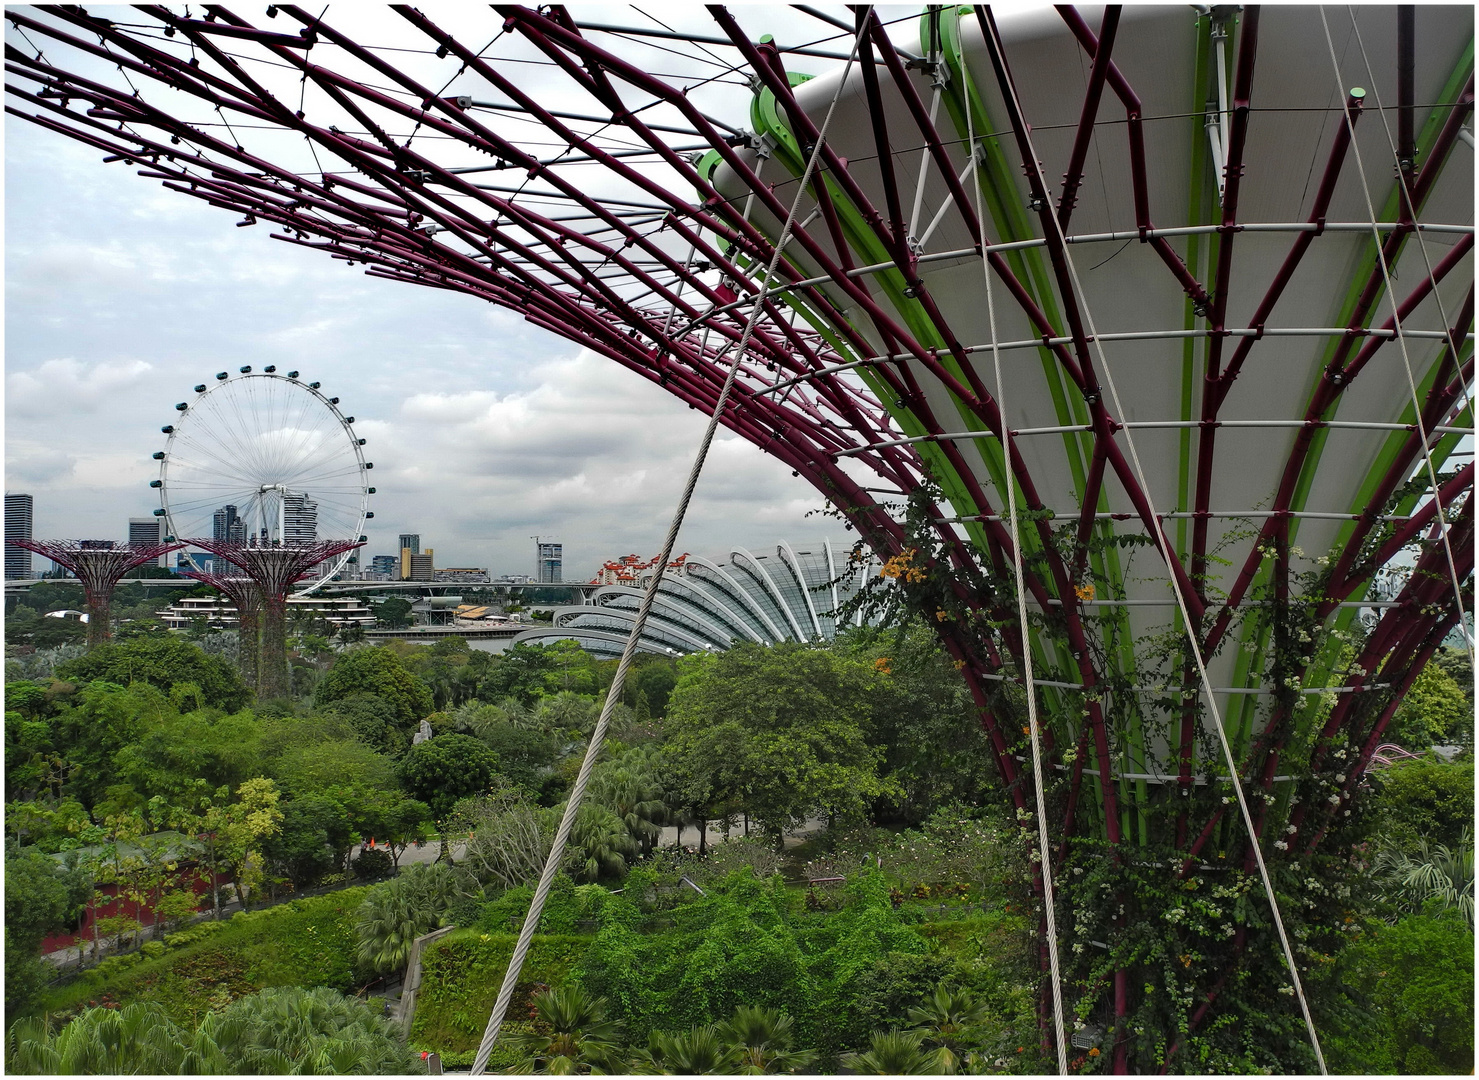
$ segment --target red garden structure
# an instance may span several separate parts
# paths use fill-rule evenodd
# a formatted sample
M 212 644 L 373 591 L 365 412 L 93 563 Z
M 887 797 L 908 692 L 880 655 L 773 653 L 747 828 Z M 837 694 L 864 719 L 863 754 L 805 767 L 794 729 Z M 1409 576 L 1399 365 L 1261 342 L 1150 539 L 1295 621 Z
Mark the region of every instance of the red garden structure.
M 1039 778 L 1054 844 L 1049 860 L 1070 1000 L 1115 1070 L 1177 1068 L 1187 1039 L 1227 1039 L 1247 1010 L 1292 1017 L 1287 1043 L 1271 1051 L 1285 1070 L 1313 1068 L 1284 985 L 1286 949 L 1263 919 L 1234 914 L 1232 899 L 1270 867 L 1295 936 L 1309 949 L 1339 937 L 1334 894 L 1367 765 L 1406 689 L 1448 636 L 1471 642 L 1473 309 L 1472 9 L 1464 7 L 1107 7 L 1091 21 L 1070 5 L 999 22 L 988 7 L 937 6 L 888 26 L 873 8 L 692 8 L 667 27 L 635 10 L 620 24 L 585 21 L 578 9 L 502 5 L 432 17 L 408 7 L 342 14 L 277 4 L 259 18 L 207 7 L 8 11 L 8 109 L 165 185 L 376 276 L 465 294 L 507 307 L 709 411 L 717 403 L 732 351 L 754 327 L 720 420 L 816 486 L 934 626 L 971 687 L 1014 819 L 1034 822 Z M 1041 776 L 1031 769 L 1027 679 L 1043 726 Z M 244 551 L 228 560 L 276 584 L 290 567 L 251 571 Z
M 89 650 L 111 638 L 110 601 L 118 581 L 131 571 L 185 545 L 178 543 L 124 545 L 104 540 L 45 540 L 13 539 L 6 542 L 46 557 L 73 573 L 84 587 L 89 614 L 86 643 Z

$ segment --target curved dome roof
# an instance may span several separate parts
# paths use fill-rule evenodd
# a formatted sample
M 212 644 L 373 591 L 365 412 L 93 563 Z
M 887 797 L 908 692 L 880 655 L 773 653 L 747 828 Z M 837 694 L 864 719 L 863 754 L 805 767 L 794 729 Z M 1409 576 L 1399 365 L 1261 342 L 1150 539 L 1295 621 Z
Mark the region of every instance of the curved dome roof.
M 837 552 L 826 539 L 800 549 L 783 540 L 770 552 L 758 554 L 736 547 L 723 563 L 692 556 L 666 573 L 639 643 L 641 652 L 676 655 L 709 649 L 725 649 L 742 640 L 771 645 L 779 641 L 831 641 L 846 624 L 860 624 L 861 616 L 841 612 L 877 566 L 872 559 L 863 567 L 850 566 L 846 552 Z M 597 590 L 589 604 L 556 609 L 552 626 L 532 629 L 515 637 L 514 644 L 572 640 L 596 655 L 617 656 L 623 651 L 650 576 L 649 569 L 635 585 L 615 584 Z

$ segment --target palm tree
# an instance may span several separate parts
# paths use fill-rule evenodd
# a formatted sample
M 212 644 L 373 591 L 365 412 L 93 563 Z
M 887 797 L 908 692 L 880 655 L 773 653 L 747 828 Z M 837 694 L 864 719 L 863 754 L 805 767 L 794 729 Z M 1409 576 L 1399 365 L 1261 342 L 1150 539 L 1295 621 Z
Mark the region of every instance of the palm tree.
M 574 879 L 593 882 L 603 875 L 620 878 L 625 876 L 629 858 L 635 857 L 638 851 L 623 822 L 612 811 L 597 803 L 585 802 L 581 806 L 571 827 L 564 865 Z
M 556 694 L 540 700 L 535 715 L 538 724 L 548 730 L 562 730 L 584 734 L 592 730 L 600 709 L 592 698 L 569 691 L 561 691 Z
M 655 848 L 660 832 L 660 825 L 666 820 L 668 809 L 662 798 L 662 788 L 657 778 L 652 752 L 645 748 L 634 748 L 596 770 L 590 785 L 590 798 L 610 808 L 623 822 L 634 844 L 645 854 Z
M 399 876 L 372 888 L 359 908 L 357 920 L 359 960 L 374 972 L 388 972 L 406 965 L 414 939 L 446 922 L 452 903 L 476 888 L 470 876 L 446 863 L 405 867 Z
M 941 986 L 922 1005 L 909 1009 L 908 1020 L 916 1026 L 912 1030 L 922 1035 L 926 1044 L 936 1047 L 944 1073 L 956 1073 L 962 1069 L 962 1046 L 968 1030 L 983 1024 L 990 1018 L 989 1009 L 966 988 L 951 989 Z
M 687 1032 L 669 1033 L 654 1030 L 649 1036 L 649 1048 L 636 1054 L 634 1064 L 641 1072 L 656 1074 L 699 1075 L 704 1074 L 727 1074 L 735 1072 L 738 1056 L 736 1048 L 728 1045 L 721 1031 L 713 1025 L 692 1026 Z
M 1430 845 L 1426 838 L 1419 839 L 1416 852 L 1410 853 L 1385 846 L 1373 863 L 1374 876 L 1386 883 L 1388 898 L 1411 910 L 1420 911 L 1429 901 L 1437 901 L 1441 910 L 1456 908 L 1472 926 L 1474 922 L 1474 851 L 1470 832 L 1466 827 L 1455 850 L 1439 843 Z
M 536 995 L 533 1002 L 536 1012 L 533 1032 L 509 1035 L 509 1044 L 527 1054 L 520 1071 L 550 1074 L 579 1074 L 602 1073 L 612 1068 L 622 1072 L 624 1068 L 619 1056 L 620 1021 L 605 1017 L 606 1002 L 604 998 L 589 995 L 577 984 L 570 985 Z
M 330 988 L 277 987 L 237 1000 L 202 1022 L 200 1033 L 213 1039 L 233 1064 L 231 1072 L 264 1074 L 403 1074 L 417 1070 L 415 1056 L 405 1045 L 396 1026 L 368 1002 L 345 996 Z
M 732 1043 L 737 1054 L 737 1073 L 753 1075 L 803 1072 L 810 1066 L 816 1056 L 814 1051 L 791 1049 L 793 1038 L 793 1022 L 791 1017 L 775 1009 L 757 1006 L 738 1006 L 732 1019 L 719 1026 L 720 1036 Z
M 14 1024 L 7 1035 L 6 1071 L 21 1074 L 88 1075 L 173 1074 L 188 1072 L 199 1074 L 221 1074 L 235 1071 L 212 1041 L 197 1039 L 171 1022 L 157 1002 L 137 1002 L 120 1009 L 102 1007 L 86 1010 L 55 1034 L 47 1021 L 29 1017 Z
M 842 1063 L 855 1073 L 870 1075 L 948 1075 L 951 1071 L 945 1067 L 951 1063 L 938 1050 L 930 1051 L 923 1048 L 924 1035 L 918 1031 L 875 1032 L 871 1037 L 869 1052 L 843 1054 Z

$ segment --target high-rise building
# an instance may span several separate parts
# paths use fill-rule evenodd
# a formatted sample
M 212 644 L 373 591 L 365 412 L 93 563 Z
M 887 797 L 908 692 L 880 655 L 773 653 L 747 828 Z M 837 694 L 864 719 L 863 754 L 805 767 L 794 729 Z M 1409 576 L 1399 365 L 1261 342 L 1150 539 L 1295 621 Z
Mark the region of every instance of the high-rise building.
M 131 517 L 128 521 L 128 541 L 130 546 L 156 544 L 162 543 L 164 535 L 164 517 Z M 168 553 L 159 556 L 153 563 L 158 566 L 168 568 Z
M 414 554 L 420 554 L 420 538 L 419 534 L 400 534 L 399 539 L 399 548 L 403 550 L 409 549 Z
M 288 492 L 283 495 L 283 531 L 282 540 L 287 541 L 317 541 L 317 518 L 318 504 L 305 493 Z
M 7 541 L 18 539 L 33 540 L 33 500 L 32 495 L 5 493 L 5 537 Z M 5 579 L 27 579 L 33 577 L 31 552 L 7 544 L 4 555 Z
M 545 542 L 536 537 L 536 569 L 535 580 L 539 583 L 560 583 L 562 579 L 563 543 Z
M 399 558 L 394 555 L 377 555 L 372 557 L 370 567 L 371 573 L 384 574 L 390 577 L 396 576 L 398 572 Z
M 410 581 L 433 581 L 435 576 L 434 565 L 434 552 L 432 548 L 423 553 L 413 553 L 405 550 L 406 562 L 409 572 L 406 576 Z
M 217 509 L 213 515 L 213 539 L 220 540 L 245 542 L 247 525 L 245 519 L 239 516 L 237 505 L 228 504 Z

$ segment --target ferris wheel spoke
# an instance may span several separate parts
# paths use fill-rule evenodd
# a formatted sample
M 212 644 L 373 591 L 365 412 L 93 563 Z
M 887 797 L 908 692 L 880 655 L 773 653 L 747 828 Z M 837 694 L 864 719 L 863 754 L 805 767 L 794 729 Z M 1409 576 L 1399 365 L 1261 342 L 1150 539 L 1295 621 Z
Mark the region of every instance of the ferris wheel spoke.
M 351 427 L 323 396 L 303 384 L 266 372 L 221 381 L 205 390 L 176 426 L 162 473 L 162 500 L 172 528 L 178 536 L 189 532 L 202 537 L 214 533 L 216 514 L 225 506 L 233 506 L 248 535 L 280 538 L 290 519 L 289 496 L 302 496 L 312 503 L 313 533 L 320 537 L 357 535 L 365 514 L 366 480 Z M 344 561 L 337 557 L 325 563 L 337 567 Z

